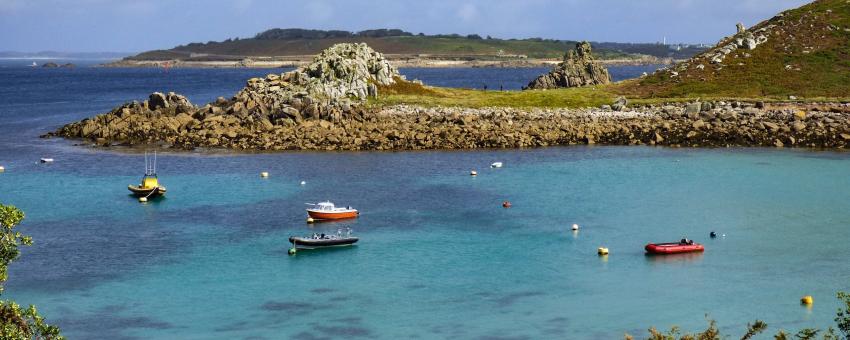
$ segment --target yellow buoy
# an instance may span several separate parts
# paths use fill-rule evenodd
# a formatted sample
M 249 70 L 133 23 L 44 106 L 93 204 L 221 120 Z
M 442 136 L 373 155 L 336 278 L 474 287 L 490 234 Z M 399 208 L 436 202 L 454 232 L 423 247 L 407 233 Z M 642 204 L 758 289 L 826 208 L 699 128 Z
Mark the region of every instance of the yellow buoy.
M 571 228 L 574 232 L 575 231 L 579 230 L 579 225 L 577 224 L 573 224 Z
M 138 200 L 143 203 L 148 201 L 149 200 L 145 197 L 140 197 Z
M 312 217 L 308 217 L 306 221 L 308 223 L 314 223 L 315 221 Z
M 261 177 L 265 178 L 269 177 L 269 173 L 267 172 L 261 172 L 260 175 Z
M 813 303 L 813 298 L 811 295 L 807 295 L 801 298 L 801 303 L 807 305 L 812 305 Z
M 598 255 L 608 255 L 609 253 L 609 249 L 604 247 L 599 247 L 598 250 Z
M 471 172 L 470 170 L 470 175 L 473 176 L 477 176 L 477 171 L 473 170 Z

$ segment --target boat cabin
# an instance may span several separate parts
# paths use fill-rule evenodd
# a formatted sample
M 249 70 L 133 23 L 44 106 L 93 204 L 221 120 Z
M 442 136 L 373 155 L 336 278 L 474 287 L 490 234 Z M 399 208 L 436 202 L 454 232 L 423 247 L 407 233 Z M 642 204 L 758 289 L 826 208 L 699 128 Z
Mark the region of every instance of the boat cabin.
M 142 181 L 140 187 L 145 188 L 152 188 L 159 187 L 158 180 L 156 176 L 157 175 L 145 175 L 142 179 Z
M 335 206 L 333 203 L 329 202 L 321 202 L 316 204 L 314 210 L 329 211 L 333 211 L 335 210 Z

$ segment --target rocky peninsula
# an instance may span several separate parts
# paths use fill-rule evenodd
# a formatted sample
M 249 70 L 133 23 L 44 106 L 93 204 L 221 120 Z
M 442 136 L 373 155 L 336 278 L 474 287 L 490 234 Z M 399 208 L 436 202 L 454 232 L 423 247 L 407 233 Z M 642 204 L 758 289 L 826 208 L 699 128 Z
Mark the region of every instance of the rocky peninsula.
M 287 119 L 273 123 L 268 119 L 222 114 L 195 117 L 186 112 L 187 102 L 180 95 L 170 94 L 165 97 L 173 111 L 134 113 L 139 107 L 125 107 L 83 122 L 71 124 L 50 135 L 89 140 L 100 146 L 125 145 L 158 145 L 182 149 L 192 149 L 200 147 L 227 148 L 241 150 L 411 150 L 434 149 L 511 148 L 583 144 L 689 146 L 698 147 L 759 146 L 791 146 L 821 148 L 845 148 L 850 142 L 850 104 L 829 104 L 806 106 L 783 104 L 767 108 L 760 103 L 710 102 L 641 107 L 616 111 L 609 108 L 567 109 L 550 109 L 423 107 L 402 105 L 382 108 L 354 108 L 345 115 L 331 119 L 310 118 L 301 120 Z
M 144 102 L 132 101 L 100 115 L 64 126 L 43 136 L 88 140 L 99 147 L 151 145 L 181 149 L 222 148 L 241 150 L 393 150 L 507 148 L 581 144 L 695 146 L 708 147 L 749 146 L 792 146 L 822 148 L 845 148 L 850 141 L 850 105 L 838 103 L 808 104 L 724 101 L 693 101 L 688 103 L 629 105 L 625 98 L 594 108 L 550 108 L 492 107 L 475 108 L 399 105 L 373 105 L 369 100 L 390 89 L 405 89 L 413 93 L 434 91 L 420 83 L 406 81 L 384 57 L 364 44 L 338 44 L 322 52 L 312 62 L 293 71 L 249 80 L 244 88 L 230 99 L 220 98 L 199 108 L 182 95 L 174 93 L 153 93 Z

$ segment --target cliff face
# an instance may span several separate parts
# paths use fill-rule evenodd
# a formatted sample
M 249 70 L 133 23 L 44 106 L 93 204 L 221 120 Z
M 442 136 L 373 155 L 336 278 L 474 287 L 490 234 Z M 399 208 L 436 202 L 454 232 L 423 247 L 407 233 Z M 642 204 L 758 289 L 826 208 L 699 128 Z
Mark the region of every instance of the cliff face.
M 565 54 L 563 62 L 559 63 L 550 73 L 541 76 L 529 83 L 526 89 L 548 89 L 572 87 L 578 87 L 590 85 L 607 84 L 611 82 L 610 76 L 606 68 L 600 63 L 595 60 L 592 54 L 590 42 L 581 42 L 576 45 L 576 49 L 569 51 Z

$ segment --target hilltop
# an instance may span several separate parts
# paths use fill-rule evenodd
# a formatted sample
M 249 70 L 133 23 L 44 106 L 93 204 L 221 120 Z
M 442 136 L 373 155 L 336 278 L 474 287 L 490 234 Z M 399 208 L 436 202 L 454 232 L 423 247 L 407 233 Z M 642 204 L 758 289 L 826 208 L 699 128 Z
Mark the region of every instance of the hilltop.
M 618 91 L 635 97 L 654 98 L 689 97 L 720 97 L 789 99 L 791 97 L 823 97 L 834 98 L 850 96 L 850 17 L 850 3 L 845 0 L 819 0 L 798 8 L 783 12 L 750 28 L 739 27 L 738 34 L 724 38 L 714 47 L 666 70 L 662 70 L 644 78 L 624 83 Z
M 259 33 L 251 38 L 241 39 L 237 38 L 203 43 L 192 43 L 165 50 L 147 51 L 125 59 L 116 66 L 129 66 L 160 61 L 172 61 L 188 65 L 192 63 L 237 62 L 234 66 L 260 66 L 265 62 L 296 64 L 309 61 L 313 55 L 337 43 L 365 43 L 386 55 L 396 62 L 408 62 L 415 59 L 454 61 L 467 61 L 512 62 L 516 65 L 526 63 L 530 60 L 557 59 L 575 45 L 576 41 L 535 38 L 521 39 L 501 39 L 488 36 L 484 37 L 474 34 L 462 36 L 457 34 L 435 35 L 415 34 L 396 29 L 379 29 L 356 32 L 295 29 L 272 29 Z M 657 62 L 661 59 L 684 59 L 703 50 L 698 46 L 687 46 L 676 50 L 661 44 L 613 43 L 595 43 L 597 57 L 602 60 L 617 60 L 623 62 Z

